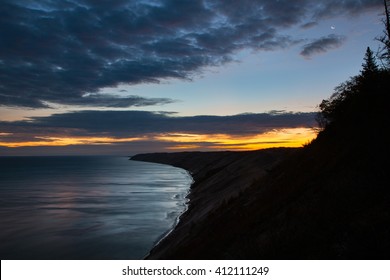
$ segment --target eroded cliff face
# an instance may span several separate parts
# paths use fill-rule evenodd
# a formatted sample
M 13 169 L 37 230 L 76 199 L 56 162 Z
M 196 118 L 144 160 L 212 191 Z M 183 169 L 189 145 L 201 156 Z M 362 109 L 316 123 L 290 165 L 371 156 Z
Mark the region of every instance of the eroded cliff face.
M 194 252 L 193 245 L 193 240 L 197 238 L 198 232 L 207 231 L 209 218 L 216 213 L 217 209 L 227 207 L 232 200 L 240 196 L 243 192 L 271 170 L 276 165 L 284 159 L 296 151 L 296 149 L 288 148 L 279 148 L 277 149 L 270 149 L 248 152 L 193 152 L 171 153 L 139 154 L 131 158 L 132 160 L 145 161 L 157 163 L 167 164 L 186 169 L 190 172 L 194 180 L 189 195 L 189 206 L 187 211 L 181 216 L 180 221 L 174 230 L 153 249 L 148 257 L 152 259 L 180 258 L 177 252 L 189 250 L 188 258 L 192 258 L 190 252 Z

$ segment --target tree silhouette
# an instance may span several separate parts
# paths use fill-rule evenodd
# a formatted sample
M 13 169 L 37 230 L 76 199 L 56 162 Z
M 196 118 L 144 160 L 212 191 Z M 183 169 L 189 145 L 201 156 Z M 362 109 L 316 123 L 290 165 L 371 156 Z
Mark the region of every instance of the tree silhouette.
M 333 123 L 342 117 L 345 113 L 349 104 L 351 99 L 359 92 L 359 88 L 360 80 L 362 76 L 354 76 L 345 82 L 336 87 L 332 96 L 328 99 L 323 100 L 319 106 L 320 111 L 317 115 L 316 119 L 318 124 L 319 124 L 320 128 L 325 129 L 329 125 Z
M 376 62 L 376 60 L 374 54 L 368 46 L 366 52 L 364 59 L 364 63 L 362 65 L 363 68 L 361 72 L 362 76 L 369 76 L 379 71 L 379 68 Z
M 377 37 L 377 40 L 383 44 L 381 48 L 379 49 L 378 54 L 379 59 L 380 59 L 386 68 L 390 68 L 390 13 L 389 8 L 390 4 L 388 0 L 384 0 L 385 18 L 383 19 L 383 23 L 385 27 L 385 30 L 383 31 L 383 35 L 379 37 Z
M 352 105 L 357 103 L 358 96 L 371 92 L 373 95 L 378 85 L 381 81 L 382 77 L 382 73 L 378 66 L 374 55 L 370 48 L 368 47 L 365 54 L 360 75 L 352 77 L 350 79 L 336 87 L 332 96 L 328 99 L 323 100 L 319 106 L 320 111 L 317 116 L 316 120 L 320 127 L 320 128 L 324 129 L 329 125 L 343 118 L 345 118 L 347 113 Z

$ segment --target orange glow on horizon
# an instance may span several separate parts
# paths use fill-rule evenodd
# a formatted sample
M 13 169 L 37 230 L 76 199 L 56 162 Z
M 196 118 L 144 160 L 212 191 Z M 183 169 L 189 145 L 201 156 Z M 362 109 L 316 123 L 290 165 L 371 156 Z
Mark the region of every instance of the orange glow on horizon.
M 157 140 L 179 144 L 173 145 L 167 148 L 173 150 L 199 149 L 203 148 L 221 150 L 253 150 L 269 148 L 284 147 L 301 147 L 315 138 L 317 134 L 312 128 L 286 128 L 284 129 L 274 130 L 261 134 L 246 136 L 242 136 L 222 134 L 179 134 L 168 134 L 156 137 Z
M 300 147 L 309 142 L 316 137 L 316 133 L 314 129 L 310 128 L 285 128 L 283 129 L 276 129 L 263 133 L 255 135 L 248 135 L 210 134 L 199 134 L 179 133 L 159 134 L 140 137 L 126 138 L 100 137 L 53 137 L 49 136 L 41 137 L 35 137 L 36 140 L 15 142 L 11 141 L 0 141 L 0 146 L 12 148 L 24 147 L 55 146 L 86 145 L 109 145 L 119 143 L 126 143 L 142 141 L 162 142 L 167 150 L 254 150 L 267 148 L 286 147 Z M 1 135 L 6 137 L 6 134 Z
M 11 147 L 9 148 L 26 147 L 51 146 L 59 146 L 80 145 L 108 145 L 116 143 L 131 142 L 145 139 L 140 137 L 134 138 L 121 138 L 99 137 L 37 137 L 38 141 L 14 142 L 0 142 L 0 146 Z

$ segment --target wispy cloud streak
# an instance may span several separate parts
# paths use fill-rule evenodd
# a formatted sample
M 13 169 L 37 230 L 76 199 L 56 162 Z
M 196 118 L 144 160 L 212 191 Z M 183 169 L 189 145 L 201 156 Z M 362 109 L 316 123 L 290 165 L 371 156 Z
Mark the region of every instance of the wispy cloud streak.
M 337 48 L 341 46 L 346 39 L 346 37 L 344 36 L 332 34 L 318 39 L 317 39 L 305 45 L 304 46 L 300 54 L 306 58 L 310 58 L 314 55 L 324 53 L 331 49 Z

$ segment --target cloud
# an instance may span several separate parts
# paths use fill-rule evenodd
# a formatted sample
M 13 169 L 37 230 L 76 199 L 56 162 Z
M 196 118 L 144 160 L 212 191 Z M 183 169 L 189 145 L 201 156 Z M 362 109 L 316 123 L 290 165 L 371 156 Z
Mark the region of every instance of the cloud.
M 302 29 L 309 29 L 313 27 L 318 25 L 318 22 L 310 21 L 312 22 L 309 22 L 305 23 L 300 26 Z
M 379 7 L 383 8 L 383 1 L 379 0 L 355 0 L 357 1 L 345 0 L 340 1 L 338 0 L 327 0 L 325 1 L 316 1 L 316 8 L 312 11 L 314 11 L 314 17 L 319 19 L 328 18 L 341 15 L 356 16 L 360 14 L 364 10 L 371 10 L 376 9 Z
M 76 154 L 80 155 L 93 154 L 116 154 L 121 155 L 125 152 L 131 154 L 143 152 L 182 150 L 249 150 L 273 147 L 299 147 L 314 137 L 315 133 L 313 129 L 316 125 L 315 118 L 316 113 L 296 113 L 281 111 L 256 114 L 251 113 L 227 116 L 203 116 L 181 117 L 169 112 L 125 111 L 79 111 L 52 115 L 45 117 L 35 117 L 22 121 L 0 121 L 0 151 L 2 155 L 49 155 Z
M 300 54 L 306 58 L 310 58 L 312 56 L 316 54 L 324 53 L 331 49 L 334 49 L 340 47 L 346 39 L 346 37 L 344 36 L 332 34 L 325 37 L 322 37 L 311 42 L 305 45 L 304 46 Z
M 286 28 L 300 26 L 305 22 L 316 22 L 324 18 L 341 15 L 354 15 L 373 9 L 380 9 L 383 1 L 358 1 L 354 0 L 340 1 L 327 0 L 315 1 L 301 0 L 297 1 L 251 0 L 236 1 L 230 0 L 194 0 L 190 1 L 174 0 L 102 1 L 80 0 L 67 1 L 3 0 L 0 18 L 0 105 L 29 107 L 34 108 L 47 107 L 48 103 L 69 105 L 90 106 L 126 107 L 171 102 L 167 100 L 151 100 L 125 96 L 117 97 L 102 96 L 88 97 L 89 94 L 97 94 L 102 88 L 113 87 L 123 84 L 157 83 L 167 79 L 191 79 L 206 67 L 223 64 L 234 60 L 234 54 L 243 49 L 262 50 L 274 50 L 291 46 L 301 42 L 301 38 L 295 38 L 293 34 L 283 34 Z M 307 46 L 303 54 L 314 54 L 321 49 L 313 43 L 313 47 Z M 338 45 L 336 38 L 328 38 L 327 47 Z
M 315 127 L 315 113 L 306 113 L 276 112 L 253 114 L 243 114 L 228 116 L 202 116 L 180 117 L 172 115 L 172 113 L 140 111 L 78 111 L 42 117 L 34 117 L 28 120 L 8 122 L 0 122 L 0 139 L 10 141 L 36 141 L 40 138 L 45 137 L 111 137 L 118 138 L 141 137 L 150 134 L 179 133 L 186 134 L 216 134 L 243 135 L 254 135 L 280 128 L 309 127 Z
M 104 94 L 96 94 L 92 95 L 84 96 L 81 98 L 69 98 L 59 103 L 69 105 L 86 106 L 90 106 L 92 105 L 98 107 L 117 108 L 136 107 L 158 105 L 162 105 L 169 104 L 175 102 L 174 100 L 167 98 L 145 98 L 138 96 L 133 96 L 121 97 L 116 95 Z

